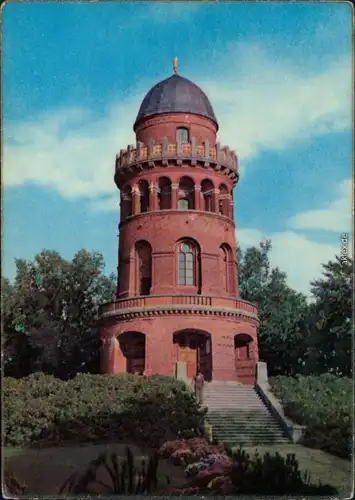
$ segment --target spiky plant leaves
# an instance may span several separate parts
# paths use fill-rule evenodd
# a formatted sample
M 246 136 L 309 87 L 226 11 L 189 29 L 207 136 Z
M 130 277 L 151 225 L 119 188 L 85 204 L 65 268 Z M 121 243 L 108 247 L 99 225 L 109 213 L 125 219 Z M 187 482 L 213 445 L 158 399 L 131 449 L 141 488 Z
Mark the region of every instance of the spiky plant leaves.
M 111 488 L 111 492 L 120 492 L 118 491 L 117 490 L 117 473 L 116 475 L 114 464 L 112 468 L 111 466 L 110 461 L 110 457 L 112 462 L 112 455 L 115 455 L 113 454 L 109 455 L 106 451 L 105 453 L 104 462 L 103 460 L 102 464 L 105 470 L 106 470 L 110 477 L 112 484 Z
M 80 472 L 75 472 L 64 482 L 59 490 L 59 494 L 65 493 L 64 492 L 67 487 L 68 493 L 71 492 L 77 479 L 78 479 L 79 473 Z
M 126 460 L 127 464 L 128 472 L 128 493 L 133 493 L 134 486 L 134 459 L 133 454 L 130 448 L 127 446 L 125 449 Z
M 159 458 L 157 453 L 150 458 L 148 464 L 143 460 L 139 469 L 134 466 L 134 457 L 130 447 L 125 447 L 125 458 L 120 467 L 118 456 L 114 453 L 104 452 L 96 459 L 91 462 L 87 470 L 84 474 L 75 473 L 68 478 L 60 489 L 60 493 L 65 492 L 75 494 L 84 494 L 91 493 L 96 495 L 99 493 L 91 488 L 97 485 L 105 488 L 107 494 L 138 494 L 151 493 L 153 489 L 158 484 L 157 473 Z M 106 470 L 111 480 L 111 486 L 98 479 L 98 472 L 100 468 Z
M 122 491 L 121 488 L 121 482 L 120 467 L 117 458 L 117 454 L 115 453 L 111 453 L 112 471 L 113 482 L 114 490 L 117 493 Z
M 127 470 L 127 466 L 126 462 L 123 462 L 121 466 L 120 481 L 120 489 L 122 493 L 125 493 L 126 491 L 126 484 Z
M 20 484 L 20 483 L 12 471 L 5 469 L 4 477 L 5 483 L 5 488 L 8 489 L 10 494 L 14 495 L 18 495 L 26 493 L 26 485 L 24 484 Z

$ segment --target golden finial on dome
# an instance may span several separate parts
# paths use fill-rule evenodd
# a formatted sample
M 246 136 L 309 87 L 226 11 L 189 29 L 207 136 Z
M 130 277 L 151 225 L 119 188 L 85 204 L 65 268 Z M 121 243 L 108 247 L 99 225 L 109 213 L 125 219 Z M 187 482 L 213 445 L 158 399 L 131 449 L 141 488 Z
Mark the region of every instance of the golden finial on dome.
M 173 60 L 173 68 L 174 74 L 178 74 L 178 70 L 179 62 L 178 57 L 175 56 Z

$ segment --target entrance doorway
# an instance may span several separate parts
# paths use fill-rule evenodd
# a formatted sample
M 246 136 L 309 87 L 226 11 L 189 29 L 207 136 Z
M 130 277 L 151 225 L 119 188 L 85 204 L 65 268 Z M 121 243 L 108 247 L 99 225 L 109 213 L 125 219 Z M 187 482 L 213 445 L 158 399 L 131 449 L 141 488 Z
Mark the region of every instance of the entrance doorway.
M 196 375 L 198 368 L 201 372 L 207 382 L 212 380 L 212 364 L 211 341 L 210 334 L 197 330 L 183 330 L 174 334 L 173 340 L 176 350 L 176 361 L 186 363 L 187 378 L 191 379 Z
M 242 333 L 234 336 L 235 367 L 238 381 L 247 384 L 254 383 L 256 363 L 252 352 L 252 348 L 253 340 L 251 336 L 247 334 Z
M 121 351 L 126 360 L 126 373 L 143 373 L 145 369 L 145 334 L 138 332 L 127 332 L 120 335 L 119 340 Z

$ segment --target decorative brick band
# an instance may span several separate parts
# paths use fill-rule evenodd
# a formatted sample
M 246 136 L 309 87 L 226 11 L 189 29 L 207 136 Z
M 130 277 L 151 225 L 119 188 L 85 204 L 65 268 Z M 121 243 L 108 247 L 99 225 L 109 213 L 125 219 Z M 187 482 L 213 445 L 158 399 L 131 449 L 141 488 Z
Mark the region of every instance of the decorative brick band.
M 189 209 L 184 211 L 176 209 L 157 209 L 137 214 L 133 214 L 127 217 L 119 223 L 118 227 L 120 228 L 133 220 L 140 218 L 145 218 L 149 219 L 153 216 L 170 215 L 176 215 L 180 218 L 182 214 L 188 216 L 192 214 L 199 214 L 199 216 L 218 219 L 222 221 L 232 227 L 232 229 L 236 227 L 234 220 L 228 216 L 220 214 L 213 212 L 208 212 L 203 210 Z
M 155 144 L 152 139 L 148 145 L 139 143 L 135 149 L 131 144 L 126 150 L 121 150 L 119 155 L 116 156 L 116 165 L 115 182 L 119 186 L 128 178 L 143 170 L 153 168 L 162 164 L 166 165 L 166 162 L 174 164 L 174 162 L 179 164 L 183 161 L 192 165 L 200 164 L 205 168 L 211 167 L 215 170 L 223 173 L 237 184 L 239 178 L 238 167 L 238 160 L 236 154 L 226 146 L 222 147 L 217 143 L 215 148 L 211 148 L 207 139 L 200 145 L 195 145 L 196 139 L 192 138 L 190 143 L 181 145 L 180 151 L 177 143 L 169 143 Z
M 219 308 L 210 308 L 195 306 L 181 306 L 177 305 L 173 306 L 169 305 L 170 306 L 157 306 L 149 308 L 130 308 L 105 312 L 101 314 L 101 319 L 113 317 L 118 317 L 121 319 L 127 319 L 158 316 L 177 315 L 187 314 L 209 316 L 241 318 L 252 321 L 253 322 L 259 324 L 259 320 L 257 315 L 241 309 Z

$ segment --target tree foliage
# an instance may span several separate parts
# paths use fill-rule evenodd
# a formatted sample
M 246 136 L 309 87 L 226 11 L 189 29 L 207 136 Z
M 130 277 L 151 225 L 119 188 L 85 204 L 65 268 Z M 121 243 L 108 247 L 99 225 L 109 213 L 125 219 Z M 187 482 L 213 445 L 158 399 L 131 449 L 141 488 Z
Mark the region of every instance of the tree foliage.
M 353 264 L 351 260 L 344 261 L 337 257 L 323 266 L 323 276 L 311 283 L 311 296 L 309 302 L 303 294 L 297 292 L 288 286 L 286 274 L 270 265 L 269 255 L 272 248 L 271 241 L 264 241 L 257 247 L 251 247 L 243 251 L 238 248 L 238 263 L 239 291 L 242 298 L 258 304 L 260 321 L 259 340 L 259 358 L 267 362 L 270 375 L 320 374 L 330 372 L 340 375 L 350 375 L 351 371 L 352 291 L 352 270 Z
M 311 287 L 314 303 L 311 304 L 308 326 L 310 332 L 309 355 L 309 364 L 310 372 L 319 373 L 325 373 L 329 372 L 338 375 L 350 376 L 352 368 L 351 338 L 352 328 L 352 316 L 353 262 L 348 258 L 345 262 L 338 257 L 333 261 L 323 264 L 323 274 L 321 278 L 312 282 Z
M 308 307 L 306 297 L 287 286 L 287 275 L 278 268 L 271 268 L 269 256 L 272 247 L 271 241 L 268 240 L 260 243 L 259 247 L 250 247 L 244 251 L 238 249 L 239 264 L 238 268 L 239 290 L 240 296 L 244 299 L 257 304 L 259 311 L 260 324 L 259 335 L 259 357 L 268 364 L 269 375 L 298 373 L 302 369 L 308 346 L 308 337 L 305 331 L 304 322 L 308 312 Z
M 82 250 L 76 253 L 72 261 L 67 261 L 56 251 L 43 250 L 31 261 L 16 259 L 16 275 L 13 284 L 4 278 L 2 282 L 2 294 L 5 366 L 5 375 L 24 376 L 33 371 L 41 371 L 64 378 L 70 377 L 76 373 L 93 369 L 93 365 L 98 364 L 100 344 L 97 322 L 99 305 L 113 299 L 115 287 L 113 277 L 108 277 L 103 274 L 104 262 L 102 255 L 96 252 L 89 252 Z
M 273 391 L 281 401 L 287 416 L 297 423 L 306 426 L 305 434 L 302 439 L 303 444 L 326 451 L 344 458 L 351 458 L 352 449 L 353 381 L 348 377 L 338 377 L 328 373 L 315 376 L 302 376 L 292 377 L 280 376 L 269 379 Z

